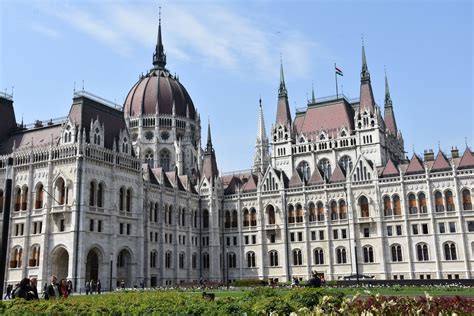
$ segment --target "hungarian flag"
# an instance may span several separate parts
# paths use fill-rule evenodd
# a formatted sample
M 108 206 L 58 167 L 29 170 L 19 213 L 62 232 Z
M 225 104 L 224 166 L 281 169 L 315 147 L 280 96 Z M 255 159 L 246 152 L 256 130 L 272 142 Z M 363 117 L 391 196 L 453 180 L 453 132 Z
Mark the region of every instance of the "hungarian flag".
M 335 71 L 337 75 L 343 76 L 343 72 L 342 69 L 341 69 L 336 66 L 335 67 Z

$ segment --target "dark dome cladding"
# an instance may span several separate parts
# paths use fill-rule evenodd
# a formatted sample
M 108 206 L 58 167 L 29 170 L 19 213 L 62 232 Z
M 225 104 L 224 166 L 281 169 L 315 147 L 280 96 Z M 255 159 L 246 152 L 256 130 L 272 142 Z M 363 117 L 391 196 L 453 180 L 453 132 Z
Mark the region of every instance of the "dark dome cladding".
M 131 89 L 127 96 L 124 107 L 125 116 L 135 117 L 140 115 L 152 115 L 156 113 L 155 108 L 158 101 L 158 114 L 173 114 L 173 103 L 174 101 L 176 115 L 186 117 L 187 109 L 189 105 L 189 117 L 195 120 L 195 109 L 192 100 L 183 85 L 166 70 L 158 69 L 152 69 L 148 74 L 140 79 Z

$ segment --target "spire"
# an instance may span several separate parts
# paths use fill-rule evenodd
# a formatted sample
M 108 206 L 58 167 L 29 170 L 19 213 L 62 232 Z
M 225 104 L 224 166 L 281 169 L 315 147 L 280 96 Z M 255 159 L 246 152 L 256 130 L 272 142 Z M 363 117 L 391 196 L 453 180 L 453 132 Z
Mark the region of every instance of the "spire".
M 282 61 L 282 59 L 280 59 L 280 80 L 279 93 L 279 97 L 286 95 L 287 95 L 287 91 L 285 83 L 284 74 L 283 66 Z
M 204 155 L 202 165 L 202 175 L 209 179 L 213 179 L 218 176 L 218 171 L 216 158 L 214 150 L 212 144 L 211 134 L 210 121 L 208 124 L 208 135 L 207 146 Z
M 160 69 L 164 69 L 166 64 L 166 55 L 164 52 L 164 48 L 162 43 L 161 26 L 161 7 L 159 7 L 159 23 L 158 30 L 157 43 L 153 57 L 153 64 L 156 68 Z
M 384 114 L 384 121 L 386 126 L 388 130 L 393 136 L 397 136 L 397 126 L 394 112 L 393 110 L 392 101 L 389 90 L 388 80 L 387 75 L 385 69 L 385 93 Z
M 388 80 L 386 70 L 385 71 L 385 107 L 390 107 L 392 106 L 392 102 L 390 94 Z
M 312 84 L 312 100 L 311 100 L 313 104 L 316 103 L 315 95 L 314 90 L 314 84 Z
M 362 63 L 361 76 L 360 99 L 360 109 L 367 109 L 371 112 L 373 112 L 375 107 L 375 103 L 372 89 L 371 85 L 370 76 L 368 69 L 366 58 L 365 48 L 364 43 L 362 37 Z
M 258 124 L 257 137 L 257 141 L 266 139 L 265 125 L 264 120 L 264 115 L 262 107 L 262 101 L 260 97 L 259 102 L 259 115 Z
M 206 153 L 209 152 L 211 152 L 213 149 L 211 135 L 210 120 L 208 123 L 208 136 L 207 134 L 208 139 L 207 140 Z
M 257 133 L 255 149 L 254 161 L 253 170 L 255 171 L 259 171 L 262 173 L 264 173 L 269 164 L 269 148 L 268 144 L 269 144 L 267 136 L 266 136 L 264 119 L 264 115 L 262 107 L 262 101 L 260 97 L 259 102 L 259 112 Z
M 363 38 L 362 39 L 362 63 L 361 76 L 361 80 L 362 82 L 366 81 L 370 81 L 370 72 L 369 74 L 367 63 L 365 49 Z
M 278 92 L 278 96 L 277 115 L 276 122 L 283 125 L 287 125 L 287 126 L 291 125 L 291 113 L 289 107 L 287 91 L 285 83 L 284 76 L 282 60 L 281 59 L 280 68 L 280 84 Z

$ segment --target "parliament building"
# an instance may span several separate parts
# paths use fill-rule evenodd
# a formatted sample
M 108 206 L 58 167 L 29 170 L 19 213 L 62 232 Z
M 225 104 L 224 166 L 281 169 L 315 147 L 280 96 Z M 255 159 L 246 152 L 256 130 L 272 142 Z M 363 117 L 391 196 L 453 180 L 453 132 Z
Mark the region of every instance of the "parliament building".
M 266 130 L 261 103 L 258 113 L 254 163 L 247 172 L 220 174 L 209 125 L 206 141 L 202 140 L 200 114 L 183 84 L 167 69 L 160 24 L 152 68 L 130 89 L 122 108 L 85 91 L 76 91 L 66 119 L 35 122 L 28 126 L 17 122 L 12 97 L 6 93 L 0 97 L 0 213 L 5 209 L 5 182 L 8 158 L 13 158 L 13 184 L 7 260 L 6 283 L 15 283 L 26 277 L 37 277 L 41 287 L 51 274 L 72 280 L 76 290 L 84 289 L 86 280 L 101 280 L 103 289 L 114 288 L 123 281 L 128 288 L 144 282 L 145 286 L 163 286 L 207 282 L 224 282 L 245 279 L 258 279 L 285 282 L 294 277 L 306 280 L 316 271 L 330 281 L 357 274 L 376 279 L 462 279 L 474 277 L 474 213 L 472 203 L 474 192 L 474 156 L 468 147 L 460 151 L 454 146 L 450 152 L 426 150 L 423 156 L 406 157 L 403 136 L 398 127 L 387 79 L 383 107 L 375 102 L 365 51 L 363 46 L 359 99 L 349 99 L 342 95 L 326 98 L 312 97 L 305 108 L 291 114 L 282 64 L 276 102 L 277 114 L 270 131 Z

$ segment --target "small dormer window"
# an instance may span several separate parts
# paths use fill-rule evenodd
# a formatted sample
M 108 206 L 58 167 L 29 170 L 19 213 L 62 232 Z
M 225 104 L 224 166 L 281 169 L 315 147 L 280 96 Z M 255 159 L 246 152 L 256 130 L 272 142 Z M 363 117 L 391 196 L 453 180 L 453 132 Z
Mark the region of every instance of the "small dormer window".
M 128 153 L 128 141 L 126 137 L 124 137 L 122 145 L 122 152 L 124 153 Z
M 321 134 L 319 138 L 321 140 L 325 140 L 325 138 L 324 134 Z
M 346 132 L 344 130 L 343 132 L 342 130 L 341 137 L 345 137 L 346 136 Z
M 94 137 L 94 144 L 99 145 L 101 144 L 101 140 L 100 131 L 97 127 L 94 132 L 95 132 Z

